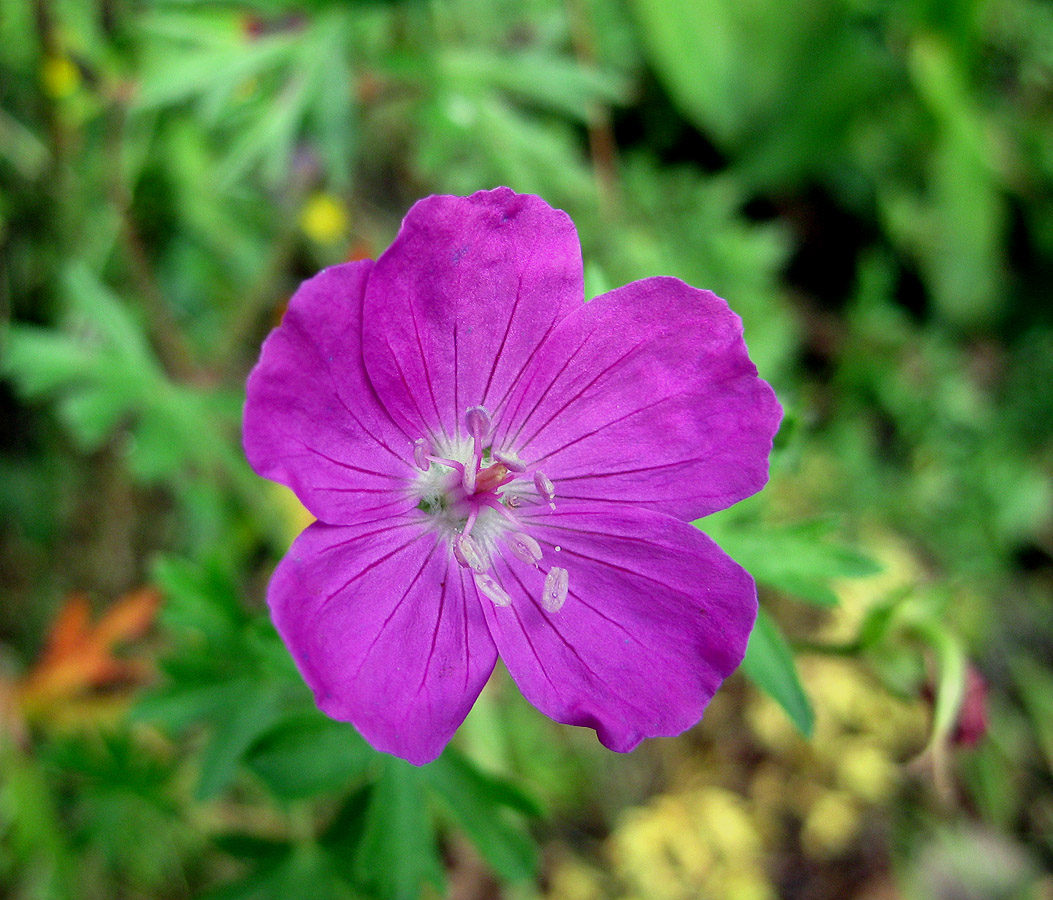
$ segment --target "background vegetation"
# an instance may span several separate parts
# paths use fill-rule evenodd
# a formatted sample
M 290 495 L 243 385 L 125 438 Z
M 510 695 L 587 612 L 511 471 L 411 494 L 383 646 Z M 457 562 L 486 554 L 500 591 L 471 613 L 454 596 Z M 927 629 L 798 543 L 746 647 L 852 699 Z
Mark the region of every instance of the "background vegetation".
M 338 0 L 231 2 L 184 0 L 0 0 L 0 593 L 0 893 L 15 900 L 494 897 L 570 900 L 1053 898 L 1053 181 L 1053 7 L 1042 0 Z M 307 516 L 290 496 L 249 472 L 237 442 L 244 376 L 296 283 L 322 266 L 383 251 L 412 201 L 431 192 L 465 193 L 499 184 L 538 194 L 572 214 L 582 237 L 590 295 L 647 275 L 673 274 L 726 296 L 743 317 L 752 354 L 788 409 L 767 491 L 701 524 L 758 578 L 764 611 L 745 664 L 694 731 L 620 757 L 533 711 L 499 671 L 446 755 L 420 771 L 371 751 L 352 730 L 316 712 L 262 608 L 267 575 Z

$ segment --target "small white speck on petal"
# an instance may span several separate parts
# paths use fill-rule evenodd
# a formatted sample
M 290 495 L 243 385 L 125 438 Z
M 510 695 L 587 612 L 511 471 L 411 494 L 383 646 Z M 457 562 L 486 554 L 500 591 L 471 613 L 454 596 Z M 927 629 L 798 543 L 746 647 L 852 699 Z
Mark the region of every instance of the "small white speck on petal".
M 524 562 L 530 565 L 536 565 L 542 558 L 542 550 L 538 542 L 531 536 L 522 532 L 515 532 L 508 539 L 509 548 L 516 556 Z
M 542 605 L 545 610 L 552 613 L 557 612 L 562 608 L 567 597 L 569 588 L 569 575 L 566 569 L 559 567 L 552 567 L 546 575 L 542 597 Z
M 460 564 L 479 573 L 485 572 L 491 565 L 484 552 L 470 535 L 458 534 L 454 540 L 454 553 Z
M 512 602 L 511 598 L 491 575 L 477 572 L 474 577 L 475 583 L 478 589 L 492 601 L 497 607 L 506 607 L 510 606 Z

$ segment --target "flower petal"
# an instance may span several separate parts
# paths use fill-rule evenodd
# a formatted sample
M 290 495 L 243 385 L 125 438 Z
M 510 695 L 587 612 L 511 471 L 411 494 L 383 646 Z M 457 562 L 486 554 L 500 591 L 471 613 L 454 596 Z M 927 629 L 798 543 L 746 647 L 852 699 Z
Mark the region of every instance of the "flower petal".
M 555 566 L 566 569 L 569 589 L 561 609 L 548 613 L 543 607 L 544 572 L 502 559 L 495 563 L 495 574 L 513 601 L 504 608 L 483 602 L 487 621 L 502 658 L 528 701 L 559 722 L 595 728 L 602 743 L 614 751 L 629 751 L 645 738 L 676 735 L 697 722 L 719 685 L 741 662 L 756 613 L 756 591 L 752 578 L 694 526 L 662 514 L 636 508 L 562 504 L 553 512 L 538 512 L 530 517 L 530 532 L 543 546 L 542 570 Z
M 408 212 L 396 241 L 377 261 L 365 297 L 364 357 L 373 384 L 385 407 L 411 432 L 437 439 L 455 436 L 468 407 L 479 405 L 494 413 L 503 405 L 516 378 L 556 323 L 583 304 L 583 271 L 577 234 L 569 217 L 533 195 L 518 195 L 505 187 L 467 197 L 433 196 L 420 201 Z
M 367 379 L 361 357 L 361 300 L 373 263 L 366 261 L 331 267 L 305 282 L 294 295 L 280 326 L 267 337 L 259 361 L 249 377 L 242 435 L 250 464 L 262 476 L 289 486 L 314 516 L 331 524 L 350 524 L 404 511 L 416 502 L 404 489 L 413 474 L 411 442 L 381 407 Z
M 335 527 L 314 523 L 299 536 L 271 579 L 268 596 L 274 622 L 323 712 L 336 719 L 351 722 L 374 747 L 421 765 L 437 757 L 471 707 L 495 665 L 496 652 L 474 592 L 461 568 L 452 558 L 447 543 L 430 530 L 422 516 L 413 514 L 365 526 Z
M 769 454 L 782 411 L 769 385 L 758 377 L 743 340 L 740 319 L 715 295 L 664 276 L 635 282 L 593 300 L 561 323 L 539 352 L 515 391 L 495 436 L 495 449 L 514 453 L 554 481 L 556 498 L 631 503 L 686 519 L 695 519 L 726 507 L 758 491 L 767 482 Z

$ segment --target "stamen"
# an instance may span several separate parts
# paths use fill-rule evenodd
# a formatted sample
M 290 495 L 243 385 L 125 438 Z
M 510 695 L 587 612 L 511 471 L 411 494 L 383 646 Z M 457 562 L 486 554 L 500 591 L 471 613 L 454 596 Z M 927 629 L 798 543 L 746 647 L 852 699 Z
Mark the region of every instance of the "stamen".
M 554 497 L 555 495 L 553 482 L 541 471 L 539 470 L 534 473 L 534 483 L 538 492 L 547 502 L 551 509 L 555 510 Z
M 520 532 L 511 535 L 508 540 L 509 548 L 517 557 L 529 565 L 536 565 L 542 557 L 542 551 L 538 542 L 528 534 Z
M 489 432 L 492 425 L 491 417 L 484 407 L 479 406 L 468 407 L 465 416 L 465 425 L 472 439 L 472 462 L 464 467 L 463 476 L 463 486 L 467 494 L 473 494 L 477 489 L 477 477 L 482 458 L 483 446 L 483 440 Z
M 483 440 L 489 432 L 492 426 L 492 420 L 486 409 L 481 406 L 468 407 L 465 416 L 465 425 L 469 434 L 477 444 L 481 444 Z
M 453 541 L 454 553 L 459 563 L 463 566 L 471 569 L 478 573 L 484 573 L 489 567 L 489 561 L 475 540 L 470 535 L 460 534 Z
M 478 589 L 492 601 L 497 607 L 507 607 L 511 605 L 512 599 L 492 576 L 484 573 L 476 573 L 474 577 L 475 583 Z
M 509 470 L 516 473 L 522 473 L 526 471 L 526 464 L 513 452 L 494 452 L 493 457 L 496 461 L 501 463 Z
M 429 441 L 425 437 L 421 437 L 414 442 L 413 457 L 415 465 L 421 470 L 426 472 L 431 467 L 428 458 L 432 451 Z
M 464 472 L 465 468 L 464 464 L 456 460 L 428 454 L 425 459 L 454 469 L 459 472 Z
M 546 575 L 542 597 L 542 607 L 547 611 L 553 613 L 558 612 L 563 606 L 568 594 L 569 586 L 569 575 L 566 569 L 559 567 L 552 567 Z

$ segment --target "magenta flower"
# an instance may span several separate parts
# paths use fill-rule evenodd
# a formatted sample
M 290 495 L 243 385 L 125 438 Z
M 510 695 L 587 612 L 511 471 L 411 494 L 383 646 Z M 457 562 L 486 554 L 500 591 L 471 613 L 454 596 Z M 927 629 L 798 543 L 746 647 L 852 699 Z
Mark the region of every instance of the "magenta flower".
M 469 711 L 500 655 L 526 698 L 558 722 L 592 727 L 607 748 L 628 752 L 646 737 L 676 735 L 697 722 L 718 686 L 740 663 L 756 613 L 756 591 L 751 578 L 690 522 L 759 491 L 767 479 L 767 459 L 782 410 L 746 354 L 739 320 L 719 297 L 667 277 L 638 281 L 584 304 L 580 245 L 571 220 L 536 197 L 502 188 L 468 197 L 430 196 L 411 208 L 393 245 L 377 259 L 332 267 L 301 285 L 249 379 L 244 428 L 245 451 L 257 473 L 289 486 L 318 520 L 300 535 L 273 575 L 268 597 L 274 621 L 323 712 L 351 723 L 377 748 L 422 765 L 438 755 Z

